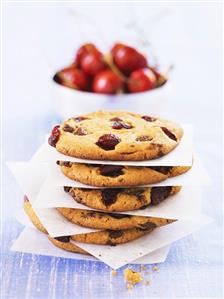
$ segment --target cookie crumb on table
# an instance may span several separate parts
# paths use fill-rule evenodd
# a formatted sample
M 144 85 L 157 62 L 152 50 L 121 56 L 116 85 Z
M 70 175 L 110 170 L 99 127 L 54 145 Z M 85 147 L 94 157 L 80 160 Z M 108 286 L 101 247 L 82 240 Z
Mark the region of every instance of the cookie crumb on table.
M 112 276 L 117 276 L 117 271 L 116 270 L 112 270 L 111 272 Z
M 145 265 L 140 265 L 140 270 L 143 271 L 147 269 Z
M 134 285 L 142 281 L 143 280 L 140 272 L 136 272 L 130 269 L 131 268 L 126 268 L 124 271 L 124 277 L 127 283 L 127 287 L 128 289 L 132 289 Z

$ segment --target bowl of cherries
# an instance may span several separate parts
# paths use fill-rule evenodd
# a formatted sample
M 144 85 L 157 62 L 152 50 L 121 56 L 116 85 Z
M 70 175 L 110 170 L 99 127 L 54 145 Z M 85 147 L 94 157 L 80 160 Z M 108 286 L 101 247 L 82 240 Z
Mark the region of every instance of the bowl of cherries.
M 158 98 L 168 81 L 167 75 L 161 73 L 157 67 L 151 66 L 146 56 L 136 49 L 123 43 L 116 43 L 107 54 L 103 54 L 93 43 L 88 43 L 81 46 L 76 53 L 74 60 L 68 67 L 63 68 L 55 73 L 52 80 L 53 86 L 53 98 L 57 112 L 63 117 L 67 117 L 74 113 L 82 113 L 102 109 L 127 109 L 136 111 L 138 106 L 145 107 L 145 105 L 150 104 Z

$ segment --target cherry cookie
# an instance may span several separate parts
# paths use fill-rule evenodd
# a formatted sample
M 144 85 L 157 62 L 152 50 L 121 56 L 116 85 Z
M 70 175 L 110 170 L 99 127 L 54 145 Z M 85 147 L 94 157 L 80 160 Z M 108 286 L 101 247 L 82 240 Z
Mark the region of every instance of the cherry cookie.
M 100 160 L 137 161 L 154 159 L 165 155 L 174 149 L 180 141 L 183 135 L 183 129 L 177 124 L 160 118 L 156 118 L 148 115 L 143 115 L 126 112 L 113 112 L 99 111 L 85 115 L 70 118 L 61 125 L 53 128 L 49 141 L 50 145 L 56 147 L 57 151 L 68 156 L 93 160 Z

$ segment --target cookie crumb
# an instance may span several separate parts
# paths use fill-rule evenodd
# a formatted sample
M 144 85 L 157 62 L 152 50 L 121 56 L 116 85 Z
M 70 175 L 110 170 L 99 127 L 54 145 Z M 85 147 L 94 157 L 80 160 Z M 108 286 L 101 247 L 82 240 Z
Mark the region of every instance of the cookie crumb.
M 129 268 L 126 268 L 124 271 L 124 275 L 125 279 L 127 282 L 127 289 L 132 289 L 134 285 L 142 281 L 142 277 L 140 272 L 136 272 Z
M 143 281 L 144 285 L 149 285 L 150 284 L 150 280 L 145 280 Z
M 133 289 L 134 285 L 129 283 L 127 283 L 127 289 L 130 291 Z
M 140 270 L 143 271 L 147 269 L 145 266 L 146 265 L 140 265 Z
M 116 270 L 112 270 L 111 272 L 112 276 L 117 276 L 117 271 Z
M 160 269 L 156 266 L 153 266 L 152 270 L 154 271 L 158 271 Z

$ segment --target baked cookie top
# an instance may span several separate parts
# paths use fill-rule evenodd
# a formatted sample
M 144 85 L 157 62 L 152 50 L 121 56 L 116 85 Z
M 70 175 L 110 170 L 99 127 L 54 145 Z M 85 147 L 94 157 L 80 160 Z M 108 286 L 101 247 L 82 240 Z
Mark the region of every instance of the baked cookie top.
M 71 179 L 85 184 L 94 186 L 99 187 L 111 187 L 134 186 L 138 186 L 152 184 L 160 182 L 174 176 L 180 175 L 189 170 L 192 167 L 184 166 L 149 166 L 145 167 L 129 166 L 109 165 L 76 163 L 77 162 L 60 162 L 59 160 L 58 164 L 60 165 L 62 173 L 66 176 Z
M 82 253 L 86 253 L 82 249 L 77 246 L 73 246 L 69 245 L 70 240 L 79 241 L 77 242 L 86 243 L 104 245 L 111 245 L 111 246 L 128 242 L 134 240 L 151 232 L 156 228 L 151 226 L 151 227 L 134 228 L 130 229 L 120 230 L 102 230 L 95 232 L 79 234 L 71 236 L 66 236 L 58 237 L 54 238 L 55 241 L 53 243 L 56 245 L 60 245 L 60 247 L 67 250 Z M 24 209 L 27 215 L 37 229 L 47 234 L 46 230 L 35 213 L 30 202 L 26 200 L 24 203 Z M 62 246 L 62 243 L 67 244 L 67 246 Z M 54 239 L 50 238 L 51 242 Z M 61 243 L 55 242 L 57 241 Z
M 116 160 L 121 161 L 148 160 L 157 158 L 167 154 L 175 148 L 183 135 L 183 131 L 179 124 L 159 118 L 152 117 L 152 116 L 126 112 L 115 112 L 99 111 L 89 114 L 70 118 L 59 126 L 54 127 L 48 141 L 50 145 L 56 147 L 57 151 L 68 156 L 93 160 Z
M 107 229 L 112 230 L 123 230 L 134 228 L 149 229 L 158 227 L 166 225 L 175 221 L 175 220 L 163 218 L 149 217 L 132 215 L 113 213 L 108 213 L 96 211 L 70 208 L 58 207 L 57 210 L 67 219 L 73 223 L 86 227 L 90 228 L 103 230 Z
M 146 208 L 150 205 L 157 205 L 163 201 L 167 198 L 177 193 L 181 190 L 181 186 L 163 186 L 161 187 L 133 188 L 126 188 L 98 189 L 80 188 L 64 187 L 64 191 L 70 194 L 73 199 L 77 202 L 85 205 L 91 208 L 108 212 L 112 212 L 129 211 Z

